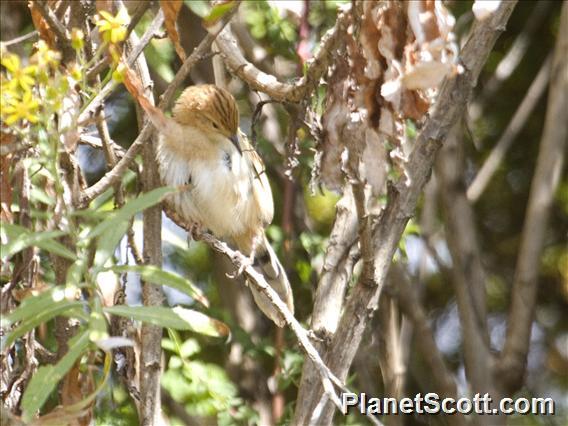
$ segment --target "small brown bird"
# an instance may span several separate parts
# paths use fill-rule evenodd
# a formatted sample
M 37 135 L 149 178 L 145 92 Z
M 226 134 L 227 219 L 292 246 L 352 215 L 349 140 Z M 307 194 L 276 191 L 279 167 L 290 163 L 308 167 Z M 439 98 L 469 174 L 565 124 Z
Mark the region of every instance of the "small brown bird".
M 168 120 L 170 124 L 161 128 L 157 154 L 161 178 L 166 185 L 184 188 L 171 196 L 176 212 L 185 220 L 207 228 L 220 238 L 232 241 L 241 252 L 254 260 L 253 266 L 265 275 L 268 282 L 293 313 L 294 309 L 292 291 L 284 269 L 266 238 L 265 229 L 272 221 L 274 209 L 272 195 L 263 162 L 239 128 L 239 112 L 234 97 L 226 90 L 213 85 L 189 86 L 180 96 L 173 110 L 173 120 Z M 266 297 L 251 287 L 253 297 L 259 308 L 281 328 L 285 321 L 272 306 Z

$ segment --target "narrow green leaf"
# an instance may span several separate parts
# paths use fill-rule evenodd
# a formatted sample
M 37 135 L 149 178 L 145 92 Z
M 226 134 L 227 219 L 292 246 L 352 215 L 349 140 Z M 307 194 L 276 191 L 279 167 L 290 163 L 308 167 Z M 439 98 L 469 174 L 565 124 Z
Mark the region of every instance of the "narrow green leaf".
M 64 298 L 64 287 L 58 286 L 34 296 L 26 297 L 17 308 L 8 315 L 0 317 L 0 321 L 3 328 L 8 327 L 17 322 L 27 317 L 33 316 L 40 312 L 44 307 L 54 302 L 54 300 L 59 301 Z
M 76 260 L 76 255 L 60 243 L 53 239 L 65 235 L 65 232 L 59 230 L 55 231 L 31 232 L 27 229 L 21 226 L 13 224 L 1 223 L 2 234 L 7 237 L 8 243 L 2 246 L 2 256 L 10 257 L 19 252 L 31 246 L 36 246 L 42 249 L 68 259 L 72 260 Z
M 230 11 L 236 6 L 236 2 L 232 1 L 230 2 L 218 4 L 214 6 L 209 14 L 202 19 L 207 22 L 214 22 L 221 18 Z
M 184 3 L 189 7 L 191 11 L 200 17 L 206 17 L 210 10 L 210 7 L 207 0 L 185 0 Z
M 175 190 L 172 188 L 166 187 L 162 187 L 153 190 L 127 202 L 123 207 L 110 214 L 107 219 L 100 223 L 88 234 L 87 238 L 94 238 L 99 236 L 109 229 L 112 229 L 116 227 L 120 224 L 128 221 L 136 214 L 160 202 L 165 195 Z
M 92 305 L 92 310 L 89 317 L 89 337 L 91 341 L 96 342 L 100 340 L 104 340 L 109 338 L 106 319 L 102 310 L 101 301 L 99 298 L 94 298 Z
M 65 291 L 59 287 L 36 296 L 32 296 L 25 299 L 19 307 L 10 314 L 2 318 L 2 327 L 9 327 L 17 322 L 20 322 L 16 328 L 10 331 L 2 342 L 2 350 L 8 347 L 18 338 L 36 327 L 40 324 L 48 321 L 54 317 L 65 313 L 69 314 L 71 310 L 79 310 L 83 307 L 84 303 L 73 299 L 69 300 L 65 296 Z
M 104 308 L 105 312 L 160 326 L 181 330 L 189 330 L 204 335 L 216 337 L 225 337 L 229 335 L 230 331 L 227 325 L 200 312 L 180 307 L 169 308 L 165 307 L 151 307 L 141 306 L 135 307 L 120 305 Z
M 129 221 L 123 221 L 118 223 L 112 228 L 105 230 L 103 234 L 98 238 L 96 251 L 93 264 L 94 270 L 104 267 L 106 261 L 115 253 L 116 248 L 127 231 L 129 226 Z
M 120 266 L 115 266 L 108 269 L 118 273 L 132 272 L 139 274 L 142 280 L 159 285 L 165 285 L 178 290 L 192 297 L 206 307 L 209 307 L 209 302 L 201 290 L 188 280 L 179 275 L 162 269 L 152 265 L 122 265 Z
M 41 202 L 49 206 L 53 206 L 55 204 L 55 200 L 54 197 L 52 197 L 48 196 L 44 189 L 34 185 L 31 189 L 31 198 L 32 200 Z
M 59 382 L 71 368 L 79 357 L 83 354 L 89 344 L 89 335 L 88 331 L 84 331 L 69 341 L 69 350 L 56 365 L 41 366 L 32 377 L 25 391 L 22 399 L 23 419 L 25 423 L 29 422 L 35 414 L 43 405 L 51 393 L 56 387 Z

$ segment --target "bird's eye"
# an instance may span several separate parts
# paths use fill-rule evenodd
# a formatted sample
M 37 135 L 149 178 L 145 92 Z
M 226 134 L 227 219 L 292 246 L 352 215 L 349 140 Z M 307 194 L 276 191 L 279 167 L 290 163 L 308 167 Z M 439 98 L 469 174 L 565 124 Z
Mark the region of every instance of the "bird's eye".
M 212 122 L 212 126 L 216 129 L 219 130 L 219 126 L 214 122 Z

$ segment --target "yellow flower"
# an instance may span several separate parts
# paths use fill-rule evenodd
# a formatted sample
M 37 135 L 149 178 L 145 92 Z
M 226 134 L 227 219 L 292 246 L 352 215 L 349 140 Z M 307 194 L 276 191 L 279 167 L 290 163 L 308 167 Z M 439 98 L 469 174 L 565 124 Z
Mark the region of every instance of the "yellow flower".
M 37 66 L 31 65 L 23 68 L 21 67 L 20 58 L 15 54 L 9 54 L 2 57 L 1 64 L 8 70 L 10 77 L 8 85 L 10 89 L 15 90 L 20 87 L 25 91 L 30 91 L 31 87 L 35 84 L 35 75 L 37 70 Z
M 105 11 L 100 11 L 96 24 L 99 28 L 99 32 L 101 33 L 105 41 L 115 44 L 126 39 L 127 26 L 129 23 L 129 18 L 127 10 L 123 7 L 119 11 L 114 17 L 109 13 Z
M 58 52 L 50 49 L 46 42 L 43 40 L 39 40 L 35 45 L 36 51 L 31 58 L 31 62 L 38 65 L 40 67 L 49 67 L 56 68 L 59 64 L 61 54 Z
M 84 32 L 77 28 L 73 28 L 71 32 L 71 41 L 72 47 L 76 50 L 80 50 L 83 48 L 84 44 Z
M 20 120 L 25 120 L 31 123 L 36 123 L 38 120 L 37 112 L 39 108 L 39 102 L 33 98 L 31 92 L 26 91 L 21 100 L 7 96 L 5 100 L 2 95 L 3 101 L 6 105 L 2 105 L 2 115 L 6 124 L 11 125 Z
M 81 67 L 75 63 L 75 64 L 72 65 L 69 70 L 69 74 L 76 82 L 81 81 L 83 72 Z
M 112 79 L 116 81 L 118 83 L 123 83 L 126 70 L 126 69 L 125 65 L 121 62 L 113 72 L 112 75 Z

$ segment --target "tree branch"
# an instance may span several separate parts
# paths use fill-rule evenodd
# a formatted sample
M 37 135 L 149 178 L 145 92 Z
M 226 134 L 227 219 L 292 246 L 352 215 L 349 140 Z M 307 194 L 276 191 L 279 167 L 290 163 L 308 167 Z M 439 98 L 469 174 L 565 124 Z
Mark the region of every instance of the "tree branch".
M 442 355 L 436 344 L 428 316 L 418 299 L 415 290 L 402 269 L 399 265 L 394 264 L 391 271 L 392 283 L 392 290 L 389 285 L 390 292 L 399 302 L 400 308 L 406 317 L 410 319 L 415 328 L 414 335 L 421 353 L 428 366 L 431 376 L 433 388 L 440 396 L 457 397 L 457 388 L 455 380 L 451 372 L 447 367 L 445 363 Z
M 217 239 L 213 235 L 206 233 L 197 233 L 179 217 L 173 208 L 166 201 L 163 205 L 164 210 L 170 219 L 179 226 L 191 233 L 195 239 L 204 242 L 215 251 L 226 256 L 238 271 L 242 271 L 256 290 L 264 294 L 272 305 L 281 315 L 297 338 L 301 349 L 313 364 L 320 378 L 326 396 L 332 400 L 338 409 L 342 410 L 341 402 L 334 389 L 334 385 L 344 392 L 349 392 L 343 382 L 337 378 L 325 364 L 317 350 L 310 341 L 310 334 L 296 319 L 275 291 L 266 281 L 263 275 L 255 270 L 251 264 L 249 259 L 238 251 L 232 249 L 225 243 Z M 374 418 L 374 422 L 378 421 Z
M 69 35 L 64 25 L 60 22 L 55 14 L 49 7 L 46 1 L 35 1 L 34 4 L 38 9 L 49 26 L 51 30 L 55 33 L 60 43 L 61 43 L 65 50 L 70 49 L 72 50 Z
M 520 388 L 526 369 L 526 364 L 537 293 L 540 257 L 544 243 L 550 209 L 562 170 L 568 135 L 568 96 L 568 57 L 566 53 L 568 49 L 568 3 L 564 2 L 551 72 L 546 118 L 535 172 L 532 182 L 512 290 L 512 300 L 508 320 L 507 334 L 503 351 L 497 367 L 497 373 L 503 381 L 506 390 L 512 393 Z
M 491 77 L 483 87 L 481 93 L 473 103 L 470 108 L 470 113 L 471 117 L 474 121 L 480 118 L 487 103 L 500 88 L 504 82 L 512 75 L 523 58 L 528 48 L 534 33 L 539 30 L 553 2 L 546 1 L 536 2 L 530 16 L 521 32 L 514 41 L 507 53 L 501 60 L 497 66 L 495 71 Z
M 376 248 L 375 259 L 375 274 L 377 286 L 373 287 L 357 284 L 353 290 L 344 311 L 330 348 L 325 357 L 326 363 L 341 380 L 345 378 L 361 340 L 364 329 L 377 306 L 378 299 L 395 251 L 408 220 L 413 214 L 420 194 L 430 175 L 435 155 L 451 129 L 461 116 L 482 68 L 499 34 L 505 29 L 505 25 L 516 4 L 515 1 L 502 2 L 497 10 L 486 20 L 474 23 L 469 37 L 463 49 L 461 60 L 465 72 L 444 80 L 440 89 L 437 101 L 431 110 L 431 114 L 417 138 L 414 149 L 410 156 L 407 168 L 411 183 L 407 186 L 403 181 L 389 191 L 389 201 L 374 229 L 373 236 Z M 332 423 L 333 409 L 328 404 L 319 418 L 319 423 L 323 425 Z M 320 401 L 321 390 L 313 389 L 306 402 L 302 407 L 314 407 L 313 401 Z M 300 424 L 312 414 L 296 410 L 294 422 Z
M 529 118 L 545 90 L 549 80 L 550 68 L 553 55 L 549 55 L 541 67 L 537 75 L 530 86 L 526 94 L 501 137 L 493 149 L 467 190 L 467 196 L 468 200 L 475 203 L 482 194 L 501 163 L 506 153 L 513 143 Z
M 140 363 L 139 367 L 140 391 L 140 420 L 142 425 L 151 426 L 160 423 L 162 419 L 160 389 L 161 363 L 162 354 L 161 343 L 164 328 L 143 322 L 140 333 L 141 340 Z M 162 268 L 162 242 L 161 238 L 162 218 L 160 206 L 153 206 L 143 211 L 143 257 L 145 265 L 153 265 Z M 142 154 L 143 168 L 141 178 L 142 188 L 145 193 L 161 186 L 160 178 L 157 163 L 155 159 L 155 142 L 154 132 L 150 132 L 149 139 L 142 148 Z M 142 84 L 147 99 L 154 103 L 153 92 L 153 84 L 144 54 L 137 55 L 135 50 L 130 56 L 135 57 L 134 66 L 136 73 Z M 159 283 L 143 281 L 142 286 L 142 298 L 144 306 L 162 306 L 165 298 L 162 288 Z M 129 37 L 129 45 L 138 46 L 142 45 L 133 31 Z M 146 121 L 143 110 L 139 107 L 138 122 L 139 128 L 143 127 Z
M 348 16 L 348 12 L 342 12 L 338 15 L 335 25 L 322 38 L 319 51 L 312 60 L 307 61 L 308 69 L 305 76 L 295 83 L 282 83 L 274 76 L 263 72 L 247 60 L 242 54 L 236 40 L 228 26 L 217 37 L 216 43 L 228 68 L 236 75 L 248 84 L 251 88 L 265 93 L 276 100 L 297 103 L 304 99 L 306 95 L 316 86 L 320 78 L 327 69 L 330 58 L 330 54 L 335 48 L 340 39 L 340 35 L 344 30 Z
M 440 192 L 446 227 L 446 238 L 452 259 L 452 267 L 449 272 L 456 295 L 463 338 L 466 375 L 473 392 L 490 393 L 495 399 L 491 369 L 487 367 L 492 364 L 492 357 L 490 352 L 487 322 L 486 291 L 486 275 L 482 264 L 481 251 L 478 243 L 474 212 L 466 197 L 464 177 L 465 163 L 463 145 L 459 131 L 461 127 L 459 121 L 451 131 L 444 146 L 441 151 L 436 166 L 436 175 L 440 184 Z M 480 418 L 480 424 L 485 421 Z

